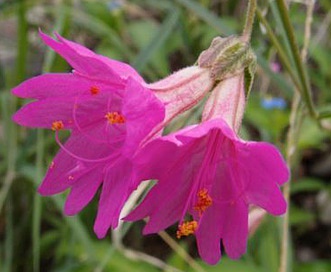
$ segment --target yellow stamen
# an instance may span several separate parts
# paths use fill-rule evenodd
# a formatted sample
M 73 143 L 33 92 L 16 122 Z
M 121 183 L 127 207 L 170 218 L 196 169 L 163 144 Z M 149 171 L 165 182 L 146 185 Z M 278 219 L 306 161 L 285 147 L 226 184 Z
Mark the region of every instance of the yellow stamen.
M 108 112 L 105 116 L 105 117 L 111 125 L 112 124 L 118 124 L 125 123 L 125 117 L 117 112 Z
M 195 220 L 192 221 L 184 222 L 178 226 L 178 229 L 176 233 L 177 238 L 179 239 L 183 236 L 187 236 L 195 233 L 196 229 L 197 229 L 198 225 L 197 221 L 193 221 Z
M 99 93 L 100 91 L 99 87 L 95 86 L 91 86 L 90 91 L 92 95 L 95 95 Z
M 52 124 L 51 130 L 52 129 L 53 131 L 57 131 L 60 130 L 64 128 L 64 125 L 62 121 L 54 121 Z
M 194 210 L 198 211 L 200 216 L 208 207 L 212 205 L 212 199 L 208 193 L 208 190 L 204 188 L 200 190 L 199 190 L 198 194 L 197 192 L 198 200 L 195 206 L 194 205 Z

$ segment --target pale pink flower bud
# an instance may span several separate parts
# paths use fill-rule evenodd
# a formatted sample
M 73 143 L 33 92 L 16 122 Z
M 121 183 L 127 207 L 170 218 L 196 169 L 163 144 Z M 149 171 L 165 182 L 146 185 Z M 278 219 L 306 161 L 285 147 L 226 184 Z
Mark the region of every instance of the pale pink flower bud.
M 244 74 L 242 73 L 235 76 L 224 80 L 219 83 L 213 90 L 210 96 L 205 105 L 202 115 L 202 120 L 205 121 L 213 119 L 222 118 L 236 133 L 239 130 L 243 116 L 244 112 L 246 97 L 245 99 L 244 78 Z
M 165 78 L 157 82 L 145 85 L 149 89 L 153 91 L 155 95 L 165 106 L 165 117 L 162 123 L 161 123 L 154 128 L 154 133 L 150 133 L 151 137 L 161 132 L 163 127 L 170 123 L 176 116 L 192 108 L 210 91 L 211 91 L 215 81 L 212 79 L 210 69 L 197 66 L 192 66 L 180 70 Z M 149 138 L 145 140 L 151 139 Z

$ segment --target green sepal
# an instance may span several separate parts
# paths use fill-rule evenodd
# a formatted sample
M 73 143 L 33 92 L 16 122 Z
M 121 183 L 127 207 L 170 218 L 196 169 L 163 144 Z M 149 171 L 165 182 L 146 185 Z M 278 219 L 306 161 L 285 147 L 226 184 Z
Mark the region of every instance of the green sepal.
M 257 65 L 255 64 L 257 63 L 255 54 L 252 51 L 250 55 L 251 59 L 248 60 L 248 64 L 244 69 L 244 84 L 246 99 L 248 99 L 250 92 L 252 88 Z
M 225 38 L 218 37 L 214 38 L 209 48 L 203 51 L 198 58 L 198 65 L 203 68 L 210 68 L 212 78 L 216 81 L 221 81 L 244 72 L 245 80 L 245 91 L 247 98 L 252 87 L 256 65 L 256 57 L 250 47 L 249 43 L 239 37 L 233 36 Z

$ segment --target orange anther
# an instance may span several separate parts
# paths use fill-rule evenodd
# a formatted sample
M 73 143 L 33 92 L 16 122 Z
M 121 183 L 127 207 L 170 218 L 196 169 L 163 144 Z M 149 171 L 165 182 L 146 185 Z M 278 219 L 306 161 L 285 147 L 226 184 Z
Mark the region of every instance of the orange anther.
M 212 205 L 212 199 L 208 193 L 208 190 L 204 188 L 200 190 L 199 190 L 198 194 L 197 192 L 198 200 L 195 206 L 194 205 L 194 210 L 198 211 L 200 216 L 208 207 Z
M 60 130 L 64 128 L 64 125 L 62 121 L 54 121 L 52 124 L 51 130 L 52 129 L 53 131 L 57 131 Z
M 193 221 L 195 220 L 192 221 L 184 222 L 178 226 L 178 229 L 176 233 L 177 238 L 179 239 L 183 236 L 187 236 L 195 233 L 196 229 L 197 229 L 198 225 L 197 221 Z
M 105 116 L 105 117 L 108 121 L 110 124 L 125 123 L 125 117 L 117 112 L 108 112 Z
M 95 86 L 91 86 L 90 91 L 92 95 L 95 95 L 99 93 L 100 91 L 99 87 Z

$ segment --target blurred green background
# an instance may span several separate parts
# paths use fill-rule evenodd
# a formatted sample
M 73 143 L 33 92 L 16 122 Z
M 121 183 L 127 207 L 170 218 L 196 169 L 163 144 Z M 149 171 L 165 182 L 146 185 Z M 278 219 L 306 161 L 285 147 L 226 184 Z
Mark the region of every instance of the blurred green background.
M 49 34 L 56 31 L 65 37 L 85 45 L 98 53 L 129 63 L 137 69 L 148 82 L 155 81 L 181 68 L 194 64 L 200 52 L 208 47 L 213 37 L 220 35 L 240 34 L 243 26 L 247 2 L 243 0 L 137 0 L 129 1 L 19 0 L 0 0 L 0 171 L 0 271 L 208 271 L 269 272 L 278 271 L 280 258 L 281 218 L 265 217 L 259 228 L 249 240 L 247 254 L 237 261 L 229 260 L 225 255 L 217 266 L 208 266 L 198 259 L 194 237 L 174 241 L 176 226 L 167 230 L 168 234 L 141 236 L 142 223 L 126 224 L 103 240 L 98 240 L 93 233 L 93 223 L 97 206 L 96 199 L 76 217 L 64 217 L 62 212 L 65 194 L 46 198 L 40 197 L 35 191 L 58 148 L 52 132 L 19 127 L 11 122 L 11 115 L 25 102 L 10 95 L 11 88 L 28 78 L 46 72 L 58 72 L 71 71 L 67 63 L 44 46 L 38 35 L 38 28 Z M 331 133 L 303 114 L 301 132 L 296 140 L 298 147 L 292 170 L 290 220 L 289 271 L 302 272 L 326 272 L 331 270 Z M 252 46 L 258 57 L 258 67 L 252 92 L 248 102 L 241 135 L 244 139 L 268 141 L 276 144 L 285 154 L 286 140 L 294 88 L 288 72 L 284 67 L 264 25 L 257 20 L 253 29 Z M 314 100 L 319 109 L 331 109 L 331 30 L 331 1 L 321 0 L 314 3 L 312 30 L 308 53 L 307 68 L 310 77 Z M 288 48 L 278 11 L 273 1 L 258 1 L 264 16 L 286 53 Z M 291 19 L 300 48 L 304 40 L 304 27 L 306 20 L 306 1 L 289 1 Z M 168 131 L 199 120 L 200 105 L 170 125 Z M 331 125 L 330 118 L 323 120 L 323 126 L 330 129 Z M 189 253 L 193 258 L 186 257 L 185 252 Z

